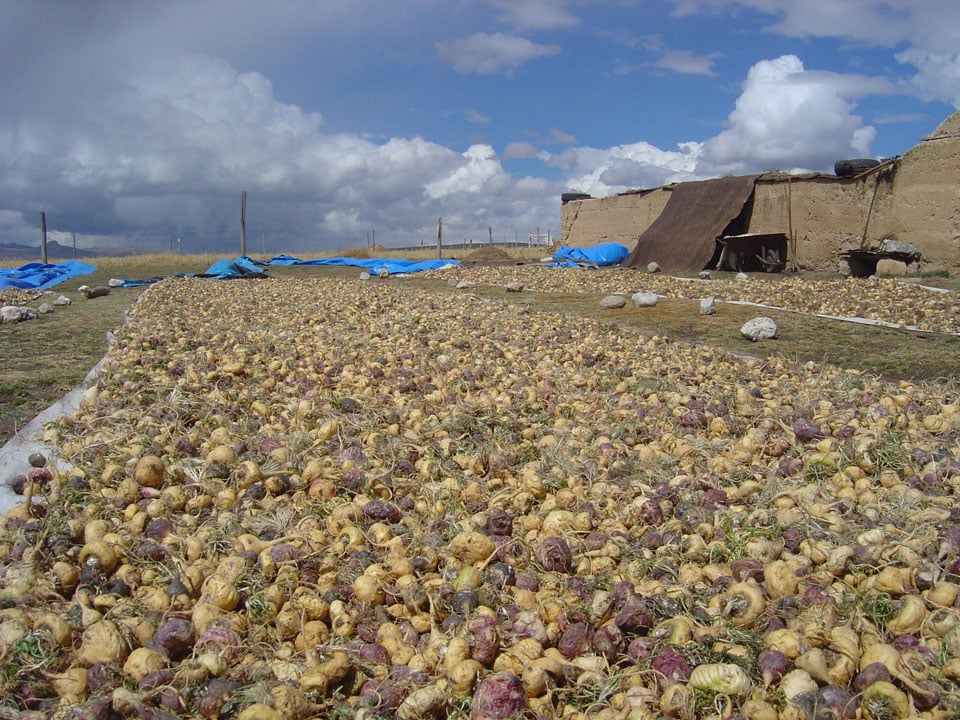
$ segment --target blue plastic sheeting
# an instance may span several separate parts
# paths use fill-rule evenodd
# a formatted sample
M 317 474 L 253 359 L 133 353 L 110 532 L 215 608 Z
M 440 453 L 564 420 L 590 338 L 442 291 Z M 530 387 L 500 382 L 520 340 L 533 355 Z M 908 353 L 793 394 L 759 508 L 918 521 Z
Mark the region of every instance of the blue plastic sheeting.
M 379 274 L 381 270 L 385 270 L 389 275 L 412 273 L 433 270 L 453 266 L 459 267 L 460 263 L 453 259 L 447 260 L 439 259 L 416 261 L 388 258 L 359 258 L 339 257 L 308 260 L 297 260 L 288 256 L 280 256 L 284 259 L 279 263 L 275 263 L 272 259 L 268 264 L 322 265 L 359 267 L 367 270 L 372 274 Z M 293 259 L 293 263 L 287 262 L 288 259 Z
M 554 262 L 546 264 L 547 267 L 581 267 L 585 265 L 598 267 L 616 265 L 622 262 L 629 256 L 630 252 L 626 247 L 617 243 L 607 243 L 589 247 L 581 247 L 561 246 L 552 256 Z
M 286 266 L 299 264 L 303 261 L 299 259 L 285 254 L 276 255 L 265 263 L 268 265 L 273 265 Z
M 259 278 L 268 277 L 262 269 L 262 264 L 246 256 L 239 256 L 233 260 L 221 259 L 216 261 L 203 273 L 199 277 L 222 279 L 247 278 Z
M 0 268 L 0 290 L 9 288 L 42 290 L 56 285 L 70 278 L 92 273 L 96 270 L 96 267 L 80 261 L 72 260 L 56 264 L 46 264 L 37 262 L 25 264 L 16 269 Z

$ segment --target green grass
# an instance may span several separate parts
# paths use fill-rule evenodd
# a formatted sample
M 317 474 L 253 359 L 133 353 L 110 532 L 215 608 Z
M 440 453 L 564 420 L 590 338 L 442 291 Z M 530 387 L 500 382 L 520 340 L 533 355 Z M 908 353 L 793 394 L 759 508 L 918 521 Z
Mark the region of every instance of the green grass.
M 655 307 L 638 311 L 629 305 L 621 310 L 600 310 L 598 296 L 563 293 L 508 293 L 498 286 L 476 286 L 469 290 L 472 294 L 522 306 L 522 311 L 557 313 L 559 324 L 588 318 L 612 324 L 627 333 L 664 336 L 686 343 L 719 346 L 742 355 L 763 357 L 774 355 L 801 362 L 811 360 L 883 375 L 891 379 L 943 380 L 960 375 L 960 338 L 910 333 L 765 309 L 762 313 L 775 319 L 780 330 L 777 340 L 754 344 L 739 334 L 741 324 L 758 313 L 756 308 L 718 303 L 716 315 L 700 316 L 698 301 L 674 298 L 661 299 Z M 203 272 L 219 255 L 154 255 L 94 259 L 97 272 L 61 283 L 45 300 L 64 293 L 73 303 L 29 322 L 0 325 L 0 443 L 6 440 L 40 411 L 79 383 L 107 350 L 107 335 L 124 322 L 124 315 L 145 288 L 114 288 L 108 296 L 87 301 L 76 289 L 81 285 L 106 285 L 111 278 L 145 278 Z M 357 268 L 304 266 L 270 268 L 269 273 L 277 277 L 356 278 Z M 414 276 L 402 282 L 440 294 L 464 292 L 451 287 L 445 279 Z M 547 253 L 543 248 L 520 248 L 507 251 L 518 261 L 531 261 Z M 435 257 L 435 247 L 411 252 L 388 254 L 416 259 Z M 445 248 L 444 256 L 468 258 L 473 250 Z M 3 264 L 14 267 L 22 263 L 9 261 Z M 370 254 L 364 248 L 352 254 Z

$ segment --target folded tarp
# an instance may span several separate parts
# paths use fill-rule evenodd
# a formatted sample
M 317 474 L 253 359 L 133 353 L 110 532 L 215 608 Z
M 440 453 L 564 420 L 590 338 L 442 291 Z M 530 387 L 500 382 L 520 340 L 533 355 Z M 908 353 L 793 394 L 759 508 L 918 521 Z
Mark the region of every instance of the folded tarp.
M 203 273 L 180 273 L 169 276 L 176 278 L 192 277 L 214 279 L 265 278 L 270 277 L 261 267 L 265 264 L 244 256 L 240 256 L 232 260 L 228 259 L 220 259 L 216 261 Z M 123 279 L 111 280 L 111 285 L 115 287 L 136 287 L 150 285 L 163 279 L 161 276 L 143 279 Z
M 213 263 L 205 272 L 198 275 L 198 277 L 221 279 L 250 278 L 264 278 L 269 276 L 262 269 L 262 264 L 246 256 L 240 256 L 233 260 L 221 259 Z
M 372 274 L 378 274 L 384 270 L 390 275 L 412 273 L 440 269 L 448 267 L 459 267 L 460 263 L 455 260 L 434 259 L 430 260 L 416 261 L 388 258 L 363 258 L 336 257 L 310 260 L 299 260 L 292 264 L 301 265 L 316 265 L 362 267 Z
M 0 268 L 0 290 L 9 288 L 42 290 L 56 285 L 70 278 L 95 272 L 96 267 L 80 261 L 71 260 L 56 264 L 46 264 L 37 262 L 25 264 L 15 269 Z
M 590 266 L 594 267 L 616 265 L 620 263 L 629 256 L 630 251 L 624 246 L 617 243 L 605 243 L 590 247 L 573 247 L 565 245 L 560 247 L 552 256 L 553 262 L 545 263 L 546 267 L 573 267 Z
M 286 266 L 300 264 L 302 261 L 298 258 L 283 254 L 279 255 L 276 255 L 264 264 L 271 265 Z

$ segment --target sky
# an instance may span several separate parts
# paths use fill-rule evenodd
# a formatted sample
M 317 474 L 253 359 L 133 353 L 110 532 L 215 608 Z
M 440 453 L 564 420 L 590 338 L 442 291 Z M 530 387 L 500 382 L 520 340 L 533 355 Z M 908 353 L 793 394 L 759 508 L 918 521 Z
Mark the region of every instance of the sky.
M 0 242 L 40 244 L 40 212 L 45 214 L 49 238 L 89 246 L 240 253 L 240 196 L 246 191 L 247 253 L 328 252 L 376 243 L 384 246 L 435 245 L 440 217 L 444 244 L 560 237 L 560 199 L 563 192 L 584 192 L 598 197 L 675 182 L 771 170 L 831 172 L 836 159 L 901 156 L 960 106 L 960 3 L 952 0 L 267 0 L 0 0 Z

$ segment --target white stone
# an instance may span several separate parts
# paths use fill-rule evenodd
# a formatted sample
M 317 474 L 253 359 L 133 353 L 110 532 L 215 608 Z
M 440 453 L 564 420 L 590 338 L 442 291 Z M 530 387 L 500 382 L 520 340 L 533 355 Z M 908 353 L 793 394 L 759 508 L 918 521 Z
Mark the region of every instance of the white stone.
M 61 294 L 51 303 L 55 306 L 66 306 L 71 304 L 72 302 L 69 298 Z
M 749 275 L 746 275 L 748 274 L 742 272 L 738 272 L 735 279 L 739 281 L 745 281 L 749 280 Z
M 10 323 L 19 322 L 22 318 L 21 308 L 18 306 L 4 306 L 0 308 L 0 322 L 5 323 Z
M 510 282 L 504 286 L 507 292 L 519 292 L 523 291 L 524 287 L 523 283 L 515 282 Z
M 716 313 L 715 300 L 713 297 L 709 297 L 700 299 L 700 307 L 699 311 L 701 315 L 712 315 Z
M 772 339 L 776 337 L 777 333 L 777 328 L 776 324 L 771 318 L 762 316 L 753 318 L 749 320 L 742 326 L 740 331 L 742 336 L 754 342 L 761 340 Z
M 879 277 L 901 277 L 907 275 L 907 266 L 904 262 L 888 258 L 882 258 L 877 261 L 876 274 Z
M 38 314 L 49 314 L 54 312 L 54 307 L 49 303 L 43 303 L 38 306 L 37 311 Z
M 650 262 L 647 266 L 647 271 L 650 273 L 659 273 L 661 270 L 661 266 L 656 262 Z
M 852 275 L 852 271 L 849 262 L 848 258 L 840 258 L 838 261 L 838 271 L 842 276 L 849 277 Z
M 359 279 L 364 280 L 369 280 L 371 276 L 370 273 L 364 270 L 365 271 L 361 271 L 359 275 Z
M 108 286 L 113 288 L 116 287 L 123 287 L 125 280 L 116 278 L 111 278 L 108 282 Z
M 698 273 L 698 278 L 702 280 L 710 280 L 712 276 L 710 270 L 703 270 Z
M 465 280 L 461 280 L 456 282 L 454 287 L 457 289 L 463 289 L 473 287 L 475 283 Z
M 652 307 L 656 305 L 658 300 L 658 297 L 656 293 L 642 291 L 632 294 L 631 301 L 634 307 Z
M 601 299 L 600 304 L 602 309 L 616 309 L 624 307 L 626 304 L 626 298 L 621 295 L 608 295 Z

